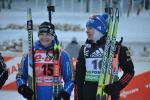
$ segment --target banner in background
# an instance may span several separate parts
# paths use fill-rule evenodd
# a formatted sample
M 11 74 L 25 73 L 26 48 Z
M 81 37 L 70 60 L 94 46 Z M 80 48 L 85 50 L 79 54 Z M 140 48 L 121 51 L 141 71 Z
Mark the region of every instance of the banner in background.
M 3 90 L 17 90 L 16 85 L 16 75 L 17 73 L 19 65 L 20 67 L 21 58 L 23 57 L 17 56 L 4 56 L 4 59 L 8 69 L 9 75 L 8 79 L 4 85 L 2 89 Z
M 129 83 L 127 87 L 122 90 L 120 95 L 121 99 L 119 100 L 150 100 L 150 78 L 149 80 L 150 76 L 150 71 L 146 72 L 145 72 L 134 77 L 130 83 Z

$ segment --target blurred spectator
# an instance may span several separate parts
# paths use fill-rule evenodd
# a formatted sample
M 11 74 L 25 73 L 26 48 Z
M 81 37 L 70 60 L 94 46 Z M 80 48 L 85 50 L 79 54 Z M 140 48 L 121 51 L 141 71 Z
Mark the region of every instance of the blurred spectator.
M 133 51 L 131 47 L 128 47 L 129 52 L 130 50 L 130 55 L 133 56 Z
M 1 43 L 0 44 L 0 51 L 7 51 L 8 50 L 14 52 L 22 52 L 22 39 L 20 38 L 17 40 L 8 40 L 4 41 Z
M 6 8 L 6 5 L 8 9 L 11 9 L 12 0 L 0 0 L 0 5 L 1 3 L 0 8 L 4 8 L 2 9 Z
M 145 46 L 144 45 L 143 50 L 141 53 L 141 56 L 148 57 L 149 56 L 149 52 Z
M 77 58 L 78 56 L 78 54 L 81 46 L 79 44 L 76 38 L 77 37 L 73 37 L 71 42 L 66 46 L 65 50 L 69 53 L 71 58 L 74 58 L 72 57 Z
M 77 59 L 79 52 L 81 46 L 79 44 L 76 38 L 77 37 L 73 37 L 71 42 L 66 46 L 65 50 L 69 53 L 71 60 L 74 71 L 74 75 L 76 70 L 76 65 Z M 73 77 L 74 77 L 74 76 L 73 75 Z

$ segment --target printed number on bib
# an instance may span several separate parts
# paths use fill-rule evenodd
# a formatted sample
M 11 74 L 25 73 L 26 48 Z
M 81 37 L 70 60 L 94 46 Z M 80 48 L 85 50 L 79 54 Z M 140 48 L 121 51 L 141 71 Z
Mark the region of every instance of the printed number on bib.
M 53 74 L 53 64 L 43 64 L 42 69 L 43 67 L 43 72 L 44 76 L 52 76 Z
M 98 81 L 99 77 L 100 71 L 101 66 L 102 58 L 87 58 L 86 61 L 86 75 L 85 80 L 88 81 Z

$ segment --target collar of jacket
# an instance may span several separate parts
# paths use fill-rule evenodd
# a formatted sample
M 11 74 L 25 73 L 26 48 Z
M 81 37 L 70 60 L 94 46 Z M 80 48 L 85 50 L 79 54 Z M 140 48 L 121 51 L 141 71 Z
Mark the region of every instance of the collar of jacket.
M 44 47 L 39 40 L 35 42 L 35 50 L 41 49 L 44 50 L 52 50 L 53 49 L 56 42 L 55 41 L 54 39 L 51 44 L 47 47 Z
M 86 44 L 97 45 L 97 46 L 102 45 L 104 45 L 106 43 L 106 39 L 107 35 L 105 35 L 97 41 L 96 42 L 95 44 L 93 41 L 94 40 L 88 40 L 87 38 L 86 43 Z

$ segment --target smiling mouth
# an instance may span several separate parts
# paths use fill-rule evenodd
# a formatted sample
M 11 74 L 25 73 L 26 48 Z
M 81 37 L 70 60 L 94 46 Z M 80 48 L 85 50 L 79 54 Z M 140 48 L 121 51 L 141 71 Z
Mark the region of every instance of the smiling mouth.
M 43 40 L 45 41 L 41 41 L 44 42 L 50 42 L 47 40 Z
M 45 42 L 49 42 L 49 40 L 44 39 L 41 41 Z

